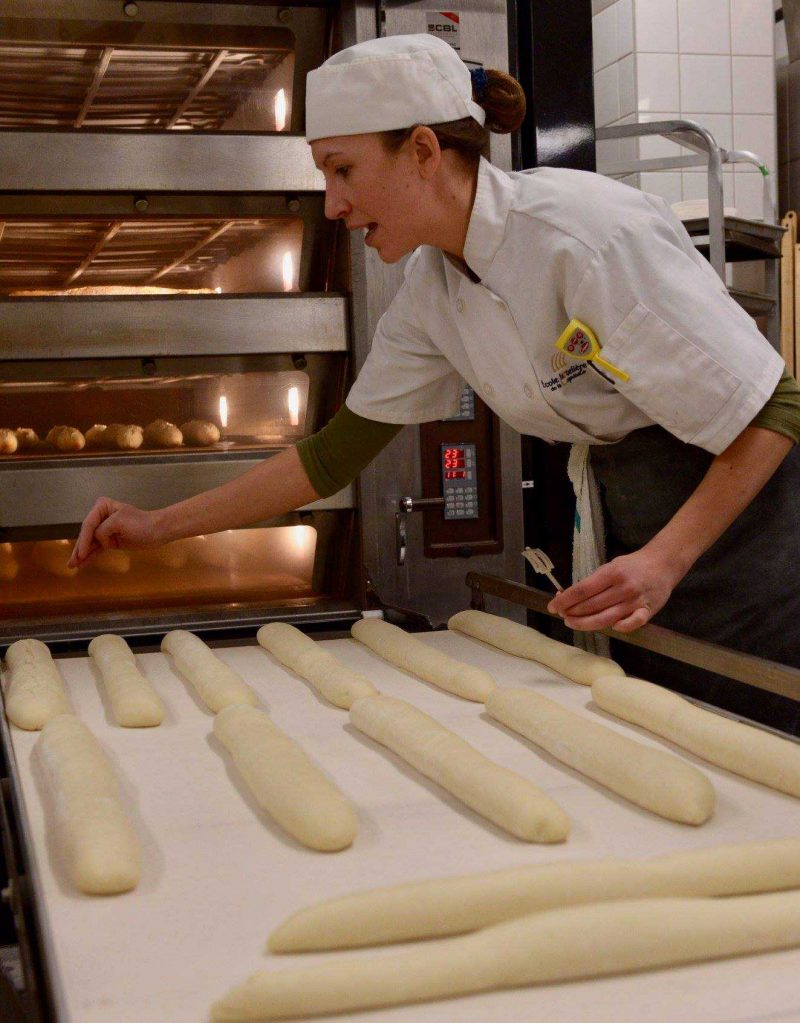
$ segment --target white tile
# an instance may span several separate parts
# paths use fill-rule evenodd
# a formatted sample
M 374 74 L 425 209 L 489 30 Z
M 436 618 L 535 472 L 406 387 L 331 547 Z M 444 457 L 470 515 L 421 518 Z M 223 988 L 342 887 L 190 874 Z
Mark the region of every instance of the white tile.
M 640 186 L 640 174 L 631 174 L 633 175 L 628 175 L 620 179 L 623 183 L 630 186 L 638 189 Z
M 636 83 L 639 111 L 675 109 L 679 107 L 679 90 L 678 55 L 669 53 L 636 53 Z
M 734 148 L 752 151 L 761 158 L 773 174 L 777 173 L 776 156 L 776 122 L 774 117 L 767 115 L 733 115 Z M 737 173 L 754 173 L 761 176 L 755 165 L 744 165 L 736 164 Z
M 739 215 L 748 219 L 764 220 L 765 212 L 764 195 L 764 182 L 761 174 L 744 174 L 736 173 L 735 178 L 735 187 L 736 205 Z
M 610 140 L 598 140 L 596 143 L 596 168 L 599 173 L 603 174 L 607 173 L 608 168 L 620 162 L 620 140 L 616 139 Z
M 729 0 L 678 0 L 679 49 L 681 53 L 702 54 L 730 54 L 730 37 Z
M 615 0 L 592 0 L 592 15 L 596 16 L 615 2 Z
M 661 196 L 665 200 L 670 203 L 679 202 L 682 197 L 682 185 L 680 172 L 642 172 L 640 176 L 641 182 L 640 186 L 642 191 Z
M 634 31 L 633 0 L 617 0 L 615 6 L 617 25 L 617 44 L 619 57 L 623 57 L 634 51 Z
M 635 58 L 633 54 L 629 54 L 618 62 L 619 106 L 620 116 L 625 116 L 636 111 L 637 101 L 637 96 L 635 70 Z
M 776 77 L 773 59 L 769 57 L 736 56 L 732 58 L 733 100 L 733 111 L 738 114 L 751 113 L 772 114 L 775 110 Z
M 595 122 L 597 126 L 607 125 L 620 117 L 619 106 L 618 65 L 614 63 L 596 73 L 594 79 Z
M 774 23 L 773 6 L 770 0 L 730 0 L 731 8 L 731 53 L 736 54 L 761 55 L 772 56 L 774 43 Z
M 614 3 L 592 19 L 592 38 L 593 66 L 594 72 L 607 66 L 617 60 L 619 55 L 617 41 L 617 17 Z
M 680 108 L 683 114 L 691 115 L 696 112 L 729 113 L 732 109 L 731 76 L 731 58 L 727 56 L 680 55 Z
M 681 151 L 680 147 L 659 135 L 650 135 L 637 138 L 637 153 L 640 158 L 652 158 L 664 156 L 679 155 Z M 648 111 L 639 113 L 638 117 L 639 123 L 647 123 L 680 119 L 680 114 L 676 111 Z
M 705 174 L 700 175 L 683 171 L 683 199 L 708 199 L 708 181 Z M 723 202 L 725 207 L 735 207 L 735 202 L 734 176 L 733 171 L 723 170 Z
M 642 52 L 677 52 L 678 44 L 677 0 L 634 0 L 635 50 Z

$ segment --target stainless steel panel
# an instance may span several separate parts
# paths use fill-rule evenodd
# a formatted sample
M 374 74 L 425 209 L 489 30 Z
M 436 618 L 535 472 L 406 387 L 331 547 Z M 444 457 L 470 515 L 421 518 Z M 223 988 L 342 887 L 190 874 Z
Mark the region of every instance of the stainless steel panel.
M 408 552 L 405 566 L 396 565 L 395 536 L 395 514 L 400 496 L 420 494 L 419 432 L 416 427 L 405 428 L 360 477 L 360 490 L 365 568 L 383 601 L 421 611 L 438 623 L 468 605 L 469 595 L 463 581 L 468 570 L 493 573 L 521 582 L 524 578 L 523 560 L 520 555 L 523 544 L 520 437 L 504 423 L 500 423 L 504 551 L 498 555 L 433 560 L 424 557 L 421 516 L 408 516 Z M 373 249 L 366 249 L 360 232 L 351 236 L 353 294 L 354 363 L 359 370 L 367 355 L 376 324 L 402 283 L 403 264 L 384 265 Z M 461 56 L 482 62 L 485 66 L 508 70 L 508 43 L 506 7 L 502 0 L 465 0 L 455 8 L 461 15 Z M 380 8 L 385 34 L 425 32 L 430 4 L 419 2 L 385 4 Z M 345 11 L 343 46 L 375 36 L 378 30 L 373 7 L 358 1 Z M 509 136 L 492 136 L 492 162 L 506 169 L 512 168 Z M 511 615 L 524 621 L 524 610 L 512 608 Z
M 223 296 L 112 298 L 19 298 L 0 301 L 0 359 L 48 359 L 126 356 L 211 355 L 281 352 L 302 352 L 347 351 L 347 302 L 342 296 L 299 295 L 260 297 Z
M 0 133 L 0 190 L 53 191 L 217 191 L 238 192 L 271 191 L 324 191 L 324 179 L 313 163 L 310 148 L 303 137 L 280 135 L 248 135 L 238 134 L 207 136 L 182 133 L 144 133 L 7 131 Z
M 81 522 L 97 498 L 104 495 L 112 495 L 117 500 L 146 508 L 158 508 L 180 501 L 227 482 L 258 464 L 262 459 L 213 458 L 187 459 L 176 456 L 163 457 L 159 460 L 133 457 L 117 458 L 111 465 L 99 458 L 95 464 L 39 467 L 32 466 L 4 468 L 0 473 L 0 528 L 28 527 Z M 354 507 L 354 489 L 349 486 L 334 495 L 305 506 L 302 510 L 324 510 L 347 509 Z

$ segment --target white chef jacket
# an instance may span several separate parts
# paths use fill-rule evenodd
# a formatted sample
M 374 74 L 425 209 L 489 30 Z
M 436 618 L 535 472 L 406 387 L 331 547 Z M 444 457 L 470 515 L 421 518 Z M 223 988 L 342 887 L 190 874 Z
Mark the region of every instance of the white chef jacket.
M 480 281 L 475 282 L 438 249 L 423 245 L 408 258 L 403 285 L 378 324 L 370 353 L 345 402 L 354 413 L 376 421 L 405 424 L 444 419 L 457 413 L 463 380 L 504 420 L 522 433 L 579 444 L 614 443 L 636 429 L 659 424 L 681 439 L 717 454 L 726 448 L 761 410 L 780 380 L 784 363 L 696 249 L 682 225 L 663 200 L 597 174 L 555 167 L 507 174 L 481 158 L 475 199 L 464 248 L 464 260 Z M 574 317 L 590 327 L 602 347 L 602 357 L 628 375 L 625 381 L 560 353 L 554 344 Z

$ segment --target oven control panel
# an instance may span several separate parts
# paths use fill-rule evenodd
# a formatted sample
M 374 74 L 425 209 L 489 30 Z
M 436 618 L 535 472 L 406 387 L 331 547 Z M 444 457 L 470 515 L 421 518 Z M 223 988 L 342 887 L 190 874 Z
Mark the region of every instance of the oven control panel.
M 420 425 L 420 449 L 422 497 L 435 499 L 431 505 L 422 509 L 424 553 L 426 557 L 469 557 L 502 552 L 503 546 L 499 428 L 497 418 L 468 384 L 463 390 L 457 414 L 445 420 Z
M 478 518 L 477 448 L 475 443 L 452 444 L 441 443 L 442 492 L 445 502 L 444 516 L 446 520 Z

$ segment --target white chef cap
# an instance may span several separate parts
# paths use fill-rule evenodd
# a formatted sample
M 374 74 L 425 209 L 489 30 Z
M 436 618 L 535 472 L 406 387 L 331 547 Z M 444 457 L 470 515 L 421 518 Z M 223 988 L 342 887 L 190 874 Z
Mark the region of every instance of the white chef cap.
M 483 126 L 486 112 L 472 99 L 472 82 L 469 70 L 451 46 L 436 37 L 420 34 L 379 38 L 354 45 L 335 54 L 306 77 L 306 137 L 309 142 L 322 138 L 384 131 L 411 127 L 418 124 L 438 124 L 471 117 Z

